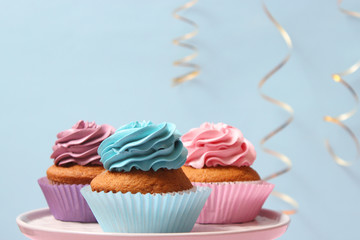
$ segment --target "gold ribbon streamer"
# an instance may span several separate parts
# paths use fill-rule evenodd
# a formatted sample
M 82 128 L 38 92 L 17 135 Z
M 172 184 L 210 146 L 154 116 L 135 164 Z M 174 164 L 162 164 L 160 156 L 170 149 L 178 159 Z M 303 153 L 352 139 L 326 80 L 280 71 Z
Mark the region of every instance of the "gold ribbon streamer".
M 276 197 L 280 199 L 293 207 L 294 208 L 289 210 L 285 210 L 281 211 L 285 214 L 290 215 L 292 215 L 294 214 L 298 211 L 299 205 L 295 200 L 288 195 L 286 194 L 275 191 L 274 190 L 271 194 Z
M 343 79 L 343 77 L 354 73 L 360 68 L 360 61 L 359 61 L 348 69 L 340 73 L 334 74 L 332 76 L 333 80 L 340 83 L 347 88 L 355 100 L 355 107 L 348 112 L 339 115 L 335 117 L 329 116 L 324 116 L 324 121 L 332 123 L 337 125 L 346 131 L 350 136 L 353 140 L 355 144 L 358 156 L 360 156 L 360 144 L 356 136 L 350 128 L 342 122 L 353 116 L 357 111 L 359 103 L 359 99 L 357 94 L 353 88 Z M 341 166 L 348 166 L 352 165 L 352 162 L 347 161 L 338 156 L 334 151 L 328 139 L 327 141 L 326 139 L 325 144 L 328 151 L 336 163 Z
M 360 67 L 360 60 L 348 69 L 340 73 L 334 74 L 332 76 L 333 80 L 342 84 L 351 94 L 355 100 L 355 107 L 350 111 L 339 115 L 335 117 L 329 116 L 324 116 L 324 121 L 332 123 L 337 125 L 346 131 L 350 136 L 353 140 L 355 144 L 358 158 L 360 155 L 360 145 L 358 140 L 356 136 L 350 128 L 342 122 L 353 116 L 357 111 L 359 103 L 359 99 L 357 94 L 353 88 L 342 77 L 355 73 Z M 334 160 L 338 165 L 346 167 L 352 165 L 352 162 L 347 161 L 338 156 L 334 151 L 329 141 L 330 140 L 325 140 L 325 145 L 328 151 Z M 341 7 L 343 0 L 338 0 L 337 4 L 340 11 L 345 14 L 352 17 L 360 18 L 360 12 L 350 11 L 345 9 Z
M 345 14 L 353 17 L 360 18 L 360 12 L 350 11 L 345 9 L 341 7 L 341 5 L 343 1 L 344 0 L 338 0 L 338 6 L 339 10 Z
M 281 175 L 291 170 L 292 166 L 292 162 L 286 155 L 264 147 L 264 145 L 267 141 L 289 125 L 293 121 L 294 117 L 294 111 L 291 106 L 284 102 L 280 101 L 262 93 L 261 89 L 268 79 L 283 67 L 290 59 L 291 53 L 293 47 L 292 42 L 290 37 L 283 27 L 279 24 L 269 11 L 265 4 L 263 2 L 263 9 L 267 16 L 270 20 L 275 26 L 280 33 L 282 37 L 287 45 L 289 51 L 285 58 L 277 65 L 267 74 L 261 80 L 258 85 L 258 89 L 261 97 L 270 102 L 280 107 L 289 113 L 289 118 L 282 124 L 274 130 L 265 136 L 260 142 L 261 147 L 263 151 L 281 160 L 285 164 L 285 168 L 274 173 L 269 176 L 264 178 L 265 181 L 272 179 Z M 283 193 L 273 191 L 272 194 L 293 207 L 293 209 L 289 210 L 285 210 L 282 212 L 290 215 L 297 212 L 299 205 L 294 199 L 287 195 Z
M 190 8 L 198 2 L 198 0 L 192 0 L 174 10 L 173 15 L 174 18 L 184 22 L 194 27 L 193 31 L 183 35 L 173 40 L 173 44 L 177 46 L 183 47 L 189 49 L 193 51 L 193 53 L 174 62 L 173 65 L 178 66 L 186 67 L 194 69 L 187 73 L 173 79 L 173 86 L 174 86 L 193 79 L 199 75 L 200 69 L 199 65 L 189 62 L 198 56 L 198 49 L 194 45 L 187 43 L 183 43 L 197 35 L 199 31 L 199 27 L 195 22 L 180 15 L 177 13 Z

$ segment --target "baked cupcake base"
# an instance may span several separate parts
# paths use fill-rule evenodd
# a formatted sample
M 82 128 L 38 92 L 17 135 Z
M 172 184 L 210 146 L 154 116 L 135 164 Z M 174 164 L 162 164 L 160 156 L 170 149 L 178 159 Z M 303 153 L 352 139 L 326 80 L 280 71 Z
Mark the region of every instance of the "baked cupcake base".
M 73 165 L 67 166 L 63 166 L 51 165 L 47 170 L 47 176 L 49 180 L 53 183 L 60 184 L 90 184 L 90 183 L 94 177 L 95 177 L 105 170 L 102 166 L 96 166 L 91 165 L 89 166 Z
M 51 184 L 46 176 L 38 180 L 38 183 L 44 195 L 50 210 L 55 219 L 63 221 L 74 222 L 92 223 L 96 222 L 96 218 L 95 218 L 83 196 L 81 195 L 80 190 L 87 185 L 79 184 Z
M 193 182 L 194 186 L 208 187 L 212 189 L 212 193 L 205 204 L 196 222 L 201 223 L 223 224 L 240 223 L 252 221 L 259 213 L 265 201 L 275 186 L 264 181 L 250 181 L 248 182 L 233 182 L 211 183 L 205 183 Z
M 143 194 L 139 193 L 133 194 L 129 192 L 125 193 L 101 192 L 92 191 L 90 185 L 81 189 L 81 192 L 88 203 L 95 216 L 104 232 L 141 233 L 160 233 L 183 232 L 190 232 L 194 226 L 195 222 L 211 191 L 209 187 L 194 187 L 189 190 L 178 192 L 159 194 Z
M 237 167 L 233 166 L 225 166 L 207 167 L 205 166 L 202 168 L 197 169 L 190 166 L 181 166 L 184 172 L 191 182 L 224 182 L 247 181 L 256 181 L 260 180 L 259 174 L 252 168 L 248 166 Z
M 118 192 L 126 193 L 128 192 L 135 193 L 139 192 L 144 194 L 149 193 L 158 193 L 177 192 L 191 189 L 193 186 L 190 181 L 186 176 L 181 168 L 177 169 L 159 169 L 155 171 L 151 169 L 149 171 L 145 171 L 134 169 L 128 172 L 114 172 L 106 171 L 100 174 L 94 178 L 91 182 L 91 187 L 93 191 L 101 192 L 102 191 L 107 192 L 111 191 L 115 193 Z

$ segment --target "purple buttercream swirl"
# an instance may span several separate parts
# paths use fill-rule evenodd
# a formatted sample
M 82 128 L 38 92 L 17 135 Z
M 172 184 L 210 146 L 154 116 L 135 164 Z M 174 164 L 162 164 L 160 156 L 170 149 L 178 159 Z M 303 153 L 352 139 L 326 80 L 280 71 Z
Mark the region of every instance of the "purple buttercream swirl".
M 115 130 L 112 126 L 104 124 L 105 125 L 98 125 L 94 122 L 86 122 L 81 120 L 75 124 L 72 128 L 61 132 L 57 134 L 57 140 L 52 148 L 54 152 L 53 152 L 51 156 L 54 160 L 54 164 L 62 166 L 70 163 L 74 163 L 80 165 L 103 165 L 100 161 L 100 157 L 97 152 L 98 147 L 103 140 L 113 134 Z

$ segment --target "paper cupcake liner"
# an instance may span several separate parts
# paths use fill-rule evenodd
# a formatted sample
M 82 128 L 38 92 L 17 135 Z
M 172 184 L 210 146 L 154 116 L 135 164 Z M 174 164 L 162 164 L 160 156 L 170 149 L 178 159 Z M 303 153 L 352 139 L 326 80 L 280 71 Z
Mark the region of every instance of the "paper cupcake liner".
M 89 185 L 81 189 L 81 192 L 85 198 L 104 232 L 141 233 L 160 233 L 187 232 L 191 231 L 200 212 L 211 192 L 211 189 L 207 187 L 195 187 L 190 190 L 181 192 L 160 194 L 143 194 L 139 193 L 133 194 L 131 193 L 93 192 Z
M 252 221 L 259 213 L 265 201 L 275 186 L 264 181 L 254 181 L 252 182 L 232 182 L 210 183 L 193 182 L 193 186 L 204 186 L 209 187 L 213 190 L 211 194 L 204 206 L 196 222 L 199 223 L 215 223 L 219 224 L 230 223 L 239 223 Z
M 38 183 L 44 195 L 50 210 L 53 216 L 57 219 L 62 221 L 77 222 L 92 223 L 96 222 L 96 220 L 88 205 L 86 201 L 81 194 L 80 189 L 88 185 L 76 184 L 50 184 L 47 177 L 43 177 L 38 180 Z

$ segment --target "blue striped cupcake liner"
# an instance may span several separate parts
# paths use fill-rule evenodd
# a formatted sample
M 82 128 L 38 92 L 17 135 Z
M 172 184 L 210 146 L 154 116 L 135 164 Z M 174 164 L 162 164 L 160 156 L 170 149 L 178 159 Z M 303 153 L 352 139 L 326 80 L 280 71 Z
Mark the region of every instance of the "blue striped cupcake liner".
M 164 233 L 187 232 L 191 231 L 205 203 L 211 192 L 211 188 L 207 187 L 194 187 L 190 190 L 172 193 L 156 194 L 126 193 L 100 192 L 92 191 L 90 185 L 81 189 L 81 192 L 91 209 L 104 232 L 139 233 Z

